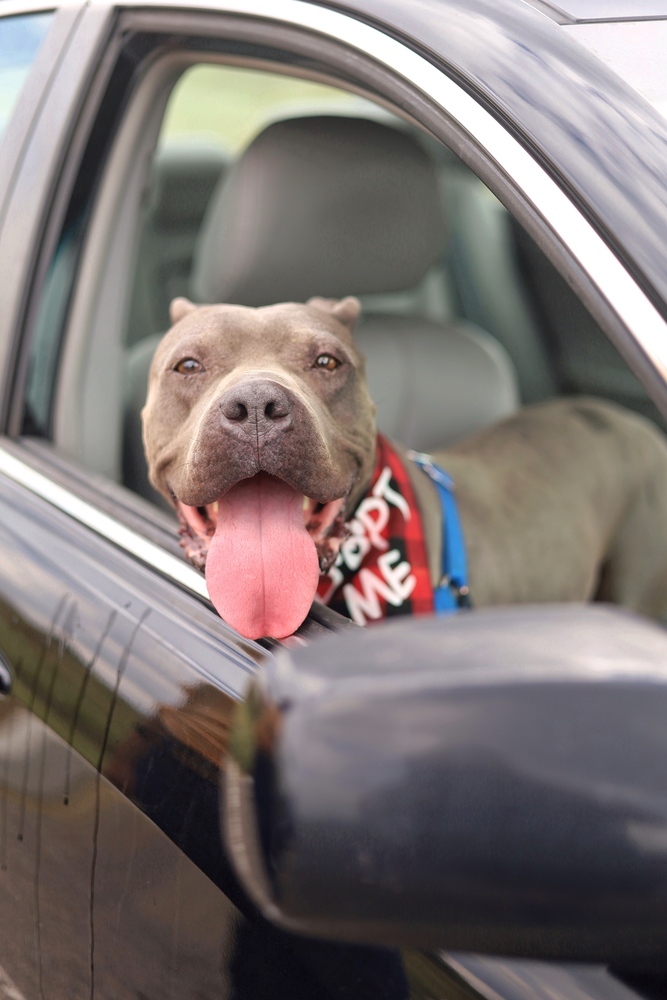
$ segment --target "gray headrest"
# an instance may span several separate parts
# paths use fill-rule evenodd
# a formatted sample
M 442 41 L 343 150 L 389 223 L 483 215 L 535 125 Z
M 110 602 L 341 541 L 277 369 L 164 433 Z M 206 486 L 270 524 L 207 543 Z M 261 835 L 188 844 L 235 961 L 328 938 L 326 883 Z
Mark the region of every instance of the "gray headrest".
M 190 294 L 199 302 L 228 302 L 256 306 L 282 301 L 303 301 L 314 295 L 329 297 L 397 291 L 415 287 L 444 250 L 445 226 L 435 167 L 422 147 L 409 134 L 370 120 L 339 117 L 313 117 L 282 121 L 269 126 L 251 144 L 211 198 L 196 247 Z

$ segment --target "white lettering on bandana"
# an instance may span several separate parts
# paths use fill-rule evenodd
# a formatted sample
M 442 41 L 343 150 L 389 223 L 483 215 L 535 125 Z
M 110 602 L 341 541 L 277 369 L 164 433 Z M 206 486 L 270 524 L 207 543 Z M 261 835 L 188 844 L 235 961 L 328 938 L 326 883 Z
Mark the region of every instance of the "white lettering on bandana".
M 321 598 L 325 603 L 344 581 L 343 566 L 354 572 L 359 571 L 354 582 L 347 583 L 341 590 L 351 619 L 362 626 L 369 620 L 378 620 L 383 614 L 379 598 L 397 608 L 411 595 L 417 582 L 409 562 L 402 560 L 399 549 L 389 550 L 389 542 L 382 533 L 388 525 L 391 505 L 401 513 L 406 521 L 410 520 L 411 512 L 405 498 L 389 486 L 393 471 L 386 465 L 382 470 L 369 496 L 362 500 L 349 524 L 351 534 L 343 543 L 335 563 L 328 573 L 332 585 Z M 378 573 L 369 568 L 359 569 L 365 557 L 376 549 Z

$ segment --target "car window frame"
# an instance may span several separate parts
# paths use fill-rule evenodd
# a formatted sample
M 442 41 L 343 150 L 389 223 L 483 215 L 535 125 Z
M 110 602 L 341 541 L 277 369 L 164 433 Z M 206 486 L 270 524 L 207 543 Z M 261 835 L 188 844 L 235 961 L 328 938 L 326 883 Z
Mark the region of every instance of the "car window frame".
M 54 9 L 41 9 L 12 11 L 0 8 L 0 32 L 5 21 L 16 18 L 49 17 L 45 23 L 45 30 L 29 62 L 23 67 L 25 75 L 10 107 L 5 124 L 0 133 L 0 213 L 13 179 L 15 168 L 40 101 L 50 78 L 62 55 L 64 43 L 74 20 L 71 9 L 66 19 L 57 19 Z M 58 21 L 58 31 L 54 31 L 54 21 Z
M 114 38 L 124 31 L 176 33 L 192 39 L 214 33 L 249 43 L 277 44 L 297 58 L 317 59 L 317 66 L 326 66 L 325 81 L 354 90 L 404 115 L 443 141 L 471 167 L 525 227 L 568 280 L 662 409 L 667 413 L 667 349 L 642 337 L 642 320 L 648 316 L 653 327 L 667 333 L 667 324 L 591 223 L 548 172 L 486 108 L 443 71 L 403 43 L 347 15 L 307 3 L 285 0 L 275 7 L 264 0 L 197 0 L 196 11 L 181 0 L 158 0 L 137 11 L 121 0 L 114 24 Z M 69 501 L 69 513 L 121 546 L 120 533 L 93 512 L 110 511 L 106 516 L 127 528 L 128 505 L 104 498 L 105 489 L 84 471 L 68 477 L 66 461 L 57 471 L 63 490 L 76 499 L 84 483 L 89 499 L 86 511 Z M 601 289 L 591 278 L 590 256 L 601 251 L 616 278 L 620 268 L 635 300 L 635 323 L 626 303 L 612 305 L 614 288 Z M 58 502 L 42 481 L 29 475 L 31 452 L 24 450 L 23 472 L 18 469 L 16 455 L 3 459 L 10 452 L 0 446 L 0 470 L 11 476 L 21 475 L 26 485 L 53 503 L 66 502 L 62 491 Z M 111 57 L 107 54 L 79 115 L 89 128 L 110 72 Z M 178 583 L 184 564 L 170 568 L 145 547 L 138 553 L 133 553 Z M 580 256 L 575 256 L 563 233 L 563 212 L 580 241 Z M 81 138 L 72 145 L 65 174 L 72 180 L 82 145 Z M 204 599 L 201 576 L 192 569 L 187 587 Z M 11 437 L 18 437 L 16 397 L 11 421 L 5 426 Z M 336 626 L 338 617 L 324 610 L 319 627 Z M 533 186 L 533 201 L 518 184 L 517 172 Z M 116 11 L 109 4 L 95 0 L 89 12 Z M 418 68 L 419 84 L 406 78 L 411 66 Z M 66 197 L 60 190 L 53 199 L 62 207 Z M 32 302 L 39 291 L 39 281 L 33 283 Z M 41 448 L 41 460 L 48 464 L 48 450 Z
M 100 9 L 92 11 L 84 4 L 74 2 L 61 7 L 56 3 L 39 7 L 58 8 L 50 31 L 45 40 L 39 63 L 30 77 L 7 130 L 0 154 L 6 161 L 1 164 L 5 170 L 6 195 L 0 217 L 0 254 L 5 264 L 0 292 L 0 431 L 7 431 L 11 422 L 11 407 L 20 353 L 19 346 L 28 315 L 31 290 L 40 279 L 39 266 L 43 257 L 46 219 L 53 206 L 53 176 L 61 178 L 66 166 L 66 150 L 74 145 L 74 127 L 82 96 L 88 88 L 108 38 L 112 17 L 112 11 Z M 78 58 L 68 60 L 67 55 L 75 46 Z

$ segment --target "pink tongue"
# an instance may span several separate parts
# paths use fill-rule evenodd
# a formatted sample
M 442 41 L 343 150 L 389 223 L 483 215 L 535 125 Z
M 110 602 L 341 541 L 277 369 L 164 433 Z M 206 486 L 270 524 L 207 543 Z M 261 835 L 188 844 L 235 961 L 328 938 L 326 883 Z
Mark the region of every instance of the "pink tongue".
M 255 639 L 264 636 L 282 638 L 293 633 L 305 619 L 316 592 L 319 576 L 318 556 L 313 542 L 304 525 L 303 497 L 278 478 L 262 473 L 237 484 L 219 501 L 216 530 L 206 558 L 206 579 L 210 598 L 222 618 L 247 638 Z

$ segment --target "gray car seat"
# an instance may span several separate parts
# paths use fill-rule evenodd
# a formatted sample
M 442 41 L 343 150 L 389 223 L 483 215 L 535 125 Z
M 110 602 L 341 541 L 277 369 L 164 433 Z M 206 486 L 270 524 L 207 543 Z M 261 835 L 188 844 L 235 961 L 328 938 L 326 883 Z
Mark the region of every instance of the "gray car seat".
M 254 306 L 280 301 L 305 301 L 311 296 L 379 295 L 390 305 L 392 294 L 415 289 L 442 260 L 447 238 L 438 174 L 433 161 L 409 132 L 364 119 L 325 117 L 290 119 L 271 125 L 255 139 L 214 192 L 206 212 L 195 251 L 190 297 L 199 302 L 230 302 Z M 513 412 L 518 404 L 516 376 L 505 350 L 492 337 L 471 323 L 461 321 L 437 322 L 422 315 L 390 312 L 367 312 L 359 326 L 356 339 L 366 356 L 370 388 L 378 407 L 378 425 L 387 434 L 420 451 L 446 445 Z M 127 484 L 145 494 L 138 463 L 136 426 L 155 337 L 132 347 L 128 360 L 128 420 L 126 476 Z

